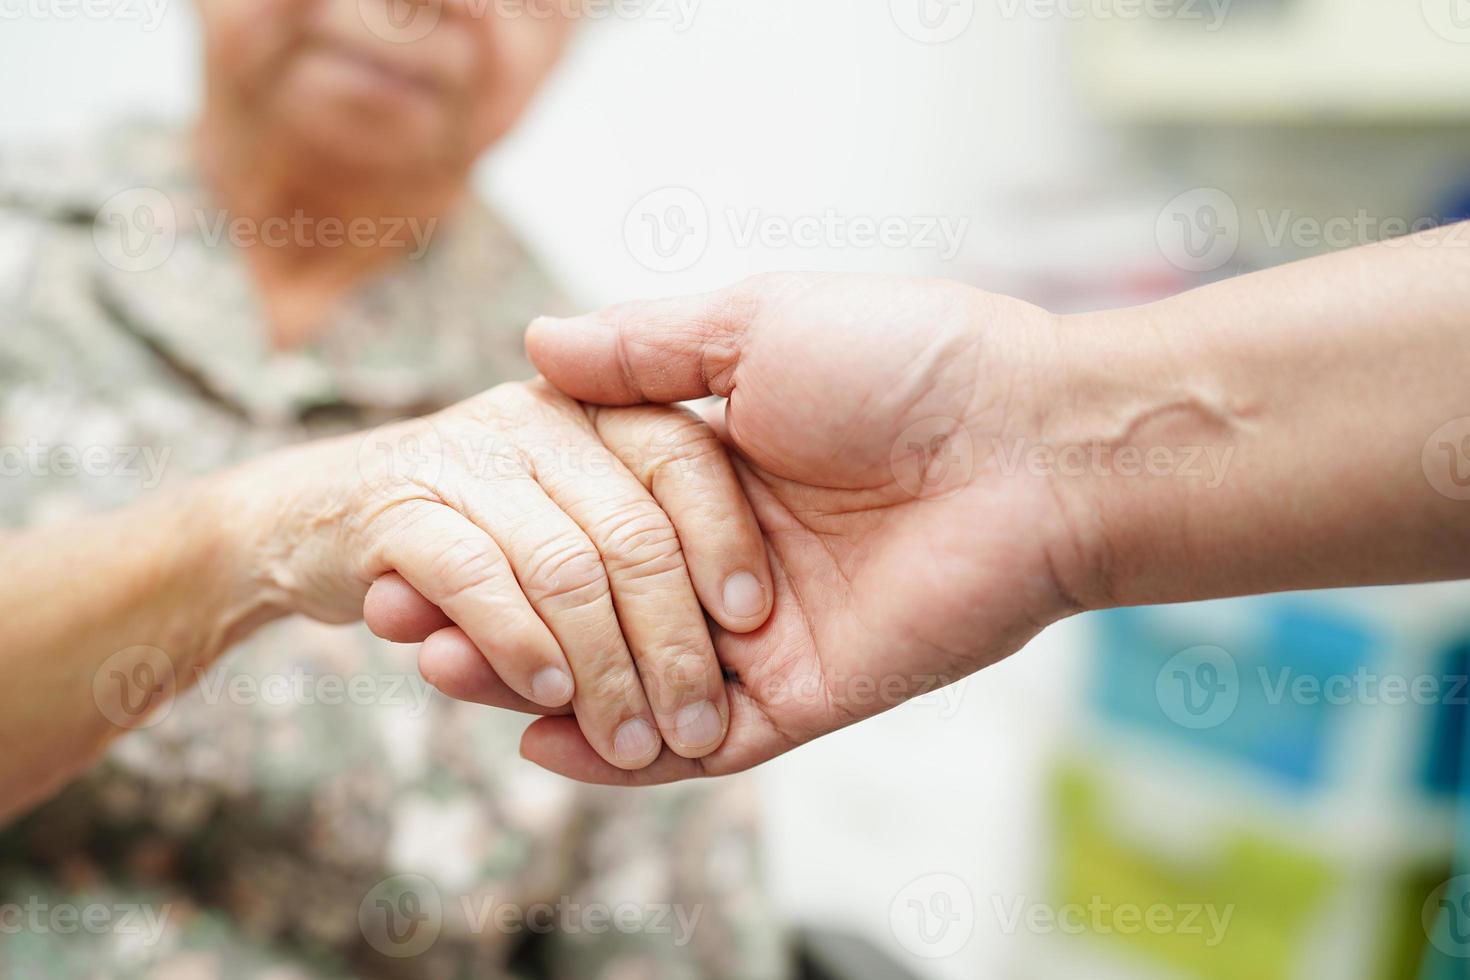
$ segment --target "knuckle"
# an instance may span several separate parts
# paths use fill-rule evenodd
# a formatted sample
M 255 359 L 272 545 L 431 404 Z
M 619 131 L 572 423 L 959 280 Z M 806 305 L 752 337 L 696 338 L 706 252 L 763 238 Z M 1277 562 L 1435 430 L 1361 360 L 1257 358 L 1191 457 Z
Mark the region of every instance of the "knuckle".
M 654 655 L 640 658 L 638 665 L 648 695 L 660 713 L 668 713 L 706 693 L 709 685 L 711 654 L 696 646 L 681 645 L 666 649 Z
M 495 583 L 501 576 L 501 569 L 494 556 L 475 543 L 464 540 L 449 542 L 433 561 L 429 571 L 441 585 L 445 602 L 452 602 Z
M 720 466 L 726 459 L 725 449 L 711 429 L 699 419 L 681 417 L 670 419 L 658 443 L 664 450 L 654 461 L 653 472 L 654 477 L 681 478 Z
M 600 557 L 590 544 L 571 535 L 564 535 L 545 542 L 531 552 L 525 570 L 525 589 L 534 602 L 559 602 L 574 606 L 589 605 L 608 595 L 609 589 L 606 572 Z
M 674 527 L 662 510 L 651 501 L 641 501 L 623 508 L 596 528 L 598 540 L 602 541 L 608 569 L 636 577 L 651 577 L 669 573 L 683 568 L 682 550 Z
M 643 688 L 637 674 L 621 662 L 609 661 L 579 673 L 576 687 L 578 699 L 586 703 L 602 705 L 636 706 L 640 703 Z
M 478 417 L 492 416 L 497 417 L 523 409 L 529 408 L 533 402 L 525 382 L 506 382 L 489 389 L 468 400 L 464 405 L 473 410 L 473 414 Z
M 471 400 L 468 404 L 474 406 L 477 417 L 526 419 L 544 416 L 550 410 L 561 410 L 577 406 L 576 402 L 540 378 L 529 381 L 507 382 L 497 386 Z

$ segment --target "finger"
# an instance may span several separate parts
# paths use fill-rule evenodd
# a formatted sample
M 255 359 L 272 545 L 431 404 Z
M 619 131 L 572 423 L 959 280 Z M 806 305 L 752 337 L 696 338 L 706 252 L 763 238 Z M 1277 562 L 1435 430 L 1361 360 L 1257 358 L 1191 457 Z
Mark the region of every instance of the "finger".
M 460 628 L 449 626 L 435 632 L 425 639 L 420 649 L 418 661 L 421 674 L 429 684 L 447 696 L 458 700 L 525 713 L 544 715 L 564 715 L 572 713 L 571 707 L 547 708 L 521 697 L 502 680 L 487 658 Z
M 732 389 L 748 327 L 758 308 L 754 290 L 739 286 L 707 294 L 618 305 L 599 312 L 569 319 L 539 318 L 529 326 L 525 342 L 529 358 L 552 385 L 579 400 L 604 405 L 624 405 L 648 402 L 674 402 L 714 394 L 726 397 Z
M 693 586 L 702 606 L 724 629 L 743 634 L 759 628 L 769 616 L 773 591 L 764 537 L 725 449 L 713 431 L 689 410 L 675 407 L 641 406 L 590 411 L 594 426 L 604 444 L 650 492 L 676 529 Z
M 548 708 L 567 704 L 573 694 L 570 669 L 555 638 L 529 604 L 504 553 L 488 534 L 462 515 L 443 505 L 423 503 L 401 530 L 387 541 L 383 557 L 412 587 L 460 626 L 481 651 L 495 651 L 497 672 L 519 695 Z
M 379 577 L 371 584 L 364 601 L 364 620 L 374 634 L 388 641 L 398 643 L 420 643 L 436 631 L 452 624 L 443 611 L 426 599 L 395 571 Z
M 610 766 L 594 752 L 575 725 L 562 718 L 538 718 L 523 733 L 520 750 L 524 758 L 553 772 L 586 783 L 621 786 L 647 786 L 700 777 L 721 776 L 741 772 L 790 750 L 798 744 L 790 735 L 776 728 L 765 710 L 737 683 L 730 690 L 730 730 L 726 739 L 716 751 L 700 759 L 686 759 L 666 750 L 650 765 L 635 772 L 623 771 Z M 732 642 L 742 642 L 743 638 L 731 637 Z
M 655 759 L 661 748 L 656 715 L 645 695 L 645 687 L 619 621 L 602 555 L 577 522 L 530 476 L 498 478 L 488 491 L 464 502 L 470 517 L 480 526 L 492 530 L 513 567 L 523 592 L 565 652 L 575 683 L 572 701 L 577 719 L 590 742 L 607 761 L 623 769 L 638 769 Z
M 568 426 L 562 436 L 569 451 L 534 462 L 536 477 L 549 495 L 585 532 L 603 558 L 619 620 L 665 742 L 680 755 L 694 759 L 715 750 L 724 739 L 729 719 L 723 677 L 700 602 L 695 592 L 675 528 L 649 492 L 600 442 L 579 406 L 569 404 L 582 426 Z
M 614 786 L 640 786 L 659 785 L 708 775 L 700 759 L 687 759 L 671 751 L 664 751 L 648 766 L 636 771 L 626 771 L 610 765 L 596 752 L 572 719 L 546 718 L 534 720 L 522 735 L 520 752 L 522 757 L 550 771 L 585 783 Z

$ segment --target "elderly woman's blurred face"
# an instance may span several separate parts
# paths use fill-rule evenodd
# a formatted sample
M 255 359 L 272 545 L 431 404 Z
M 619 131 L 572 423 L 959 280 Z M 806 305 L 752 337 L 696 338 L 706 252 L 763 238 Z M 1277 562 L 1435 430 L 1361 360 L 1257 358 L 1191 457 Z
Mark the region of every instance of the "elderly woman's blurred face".
M 466 0 L 199 0 L 205 38 L 210 105 L 262 130 L 264 138 L 286 140 L 312 158 L 334 160 L 346 168 L 409 173 L 464 166 L 511 127 L 563 49 L 570 27 L 565 2 Z

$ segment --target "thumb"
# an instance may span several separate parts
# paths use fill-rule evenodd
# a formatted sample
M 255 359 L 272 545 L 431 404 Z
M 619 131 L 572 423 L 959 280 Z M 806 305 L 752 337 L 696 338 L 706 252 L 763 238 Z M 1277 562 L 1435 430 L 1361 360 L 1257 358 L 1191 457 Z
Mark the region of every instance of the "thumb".
M 754 291 L 738 286 L 707 294 L 623 304 L 572 319 L 539 318 L 530 325 L 525 340 L 527 353 L 538 370 L 554 386 L 577 400 L 604 405 L 675 402 L 713 395 L 728 396 L 735 386 L 735 376 L 757 307 Z

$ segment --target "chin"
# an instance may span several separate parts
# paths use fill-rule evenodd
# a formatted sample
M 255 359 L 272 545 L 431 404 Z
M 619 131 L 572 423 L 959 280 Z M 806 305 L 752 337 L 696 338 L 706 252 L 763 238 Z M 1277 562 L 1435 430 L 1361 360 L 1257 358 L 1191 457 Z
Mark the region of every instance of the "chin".
M 421 174 L 436 168 L 459 165 L 452 152 L 453 115 L 435 95 L 376 79 L 319 72 L 304 74 L 278 90 L 276 112 L 281 135 L 299 149 L 303 165 L 322 168 L 336 177 L 391 177 L 401 174 Z
M 442 151 L 443 141 L 441 129 L 422 120 L 406 121 L 344 113 L 328 114 L 323 107 L 287 121 L 284 136 L 296 147 L 303 166 L 310 166 L 338 178 L 395 178 L 401 175 L 421 175 L 450 163 Z

